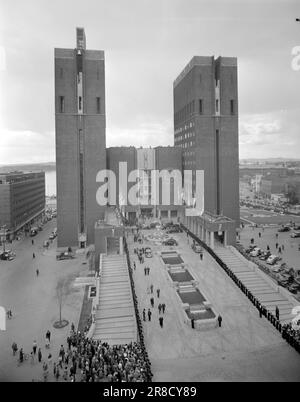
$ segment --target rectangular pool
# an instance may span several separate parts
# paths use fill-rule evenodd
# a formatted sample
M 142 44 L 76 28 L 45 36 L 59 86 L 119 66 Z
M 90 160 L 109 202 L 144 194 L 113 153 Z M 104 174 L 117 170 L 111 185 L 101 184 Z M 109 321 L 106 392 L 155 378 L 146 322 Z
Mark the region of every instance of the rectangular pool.
M 198 289 L 197 289 L 193 291 L 183 292 L 178 292 L 179 295 L 183 303 L 187 303 L 191 305 L 196 304 L 200 304 L 207 300 L 204 297 L 199 291 Z

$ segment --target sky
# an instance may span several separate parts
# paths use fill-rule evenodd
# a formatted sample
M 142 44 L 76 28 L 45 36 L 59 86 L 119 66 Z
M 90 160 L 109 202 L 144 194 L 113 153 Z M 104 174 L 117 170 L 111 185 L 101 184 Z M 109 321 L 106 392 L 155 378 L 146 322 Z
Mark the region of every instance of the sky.
M 292 68 L 293 48 L 300 45 L 300 24 L 295 21 L 296 16 L 300 18 L 300 2 L 296 0 L 208 0 L 51 0 L 0 0 L 0 164 L 46 162 L 55 160 L 54 85 L 54 47 L 74 48 L 76 43 L 76 26 L 85 27 L 88 49 L 100 49 L 105 51 L 107 146 L 142 146 L 173 145 L 173 81 L 194 55 L 213 56 L 233 56 L 238 58 L 239 116 L 239 136 L 240 158 L 299 158 L 300 140 L 300 72 Z

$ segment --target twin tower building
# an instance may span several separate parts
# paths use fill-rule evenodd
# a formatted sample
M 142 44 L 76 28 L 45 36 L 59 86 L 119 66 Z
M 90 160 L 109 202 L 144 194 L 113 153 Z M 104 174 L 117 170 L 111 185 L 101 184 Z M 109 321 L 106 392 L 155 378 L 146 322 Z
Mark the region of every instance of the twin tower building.
M 238 107 L 237 74 L 237 59 L 229 57 L 205 57 L 195 56 L 173 82 L 174 120 L 174 146 L 150 148 L 118 147 L 106 148 L 105 77 L 104 51 L 86 49 L 86 40 L 84 28 L 77 28 L 77 41 L 75 49 L 55 48 L 55 109 L 58 247 L 78 246 L 82 248 L 94 243 L 95 223 L 103 218 L 106 207 L 98 204 L 96 197 L 97 191 L 102 184 L 96 181 L 98 172 L 108 169 L 115 173 L 117 186 L 115 201 L 118 206 L 120 197 L 118 181 L 120 175 L 119 162 L 127 162 L 127 174 L 134 170 L 143 172 L 139 184 L 138 191 L 141 202 L 132 206 L 129 202 L 121 206 L 122 213 L 130 223 L 135 224 L 146 217 L 150 217 L 157 221 L 180 221 L 213 248 L 217 244 L 234 244 L 239 220 Z M 181 171 L 184 178 L 184 170 L 204 170 L 204 212 L 199 216 L 189 216 L 186 206 L 174 202 L 174 190 L 171 184 L 171 193 L 170 202 L 166 204 L 159 198 L 159 203 L 155 205 L 151 204 L 151 192 L 154 186 L 151 182 L 151 170 Z M 192 187 L 194 193 L 196 184 L 196 174 L 192 173 Z M 112 206 L 114 202 L 108 196 L 108 204 Z M 128 190 L 135 184 L 129 182 Z

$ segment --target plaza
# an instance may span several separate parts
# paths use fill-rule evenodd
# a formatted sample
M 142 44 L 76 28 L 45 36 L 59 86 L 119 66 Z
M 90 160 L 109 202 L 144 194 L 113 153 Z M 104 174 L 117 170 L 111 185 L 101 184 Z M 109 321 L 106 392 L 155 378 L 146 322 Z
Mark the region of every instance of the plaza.
M 177 297 L 170 283 L 167 272 L 162 266 L 158 253 L 162 246 L 143 243 L 144 247 L 151 246 L 153 251 L 153 257 L 146 260 L 145 264 L 150 266 L 150 276 L 145 276 L 143 268 L 139 263 L 133 251 L 135 244 L 129 239 L 131 257 L 136 263 L 136 268 L 134 276 L 140 311 L 150 308 L 150 299 L 152 295 L 147 293 L 147 288 L 153 283 L 155 296 L 156 288 L 160 288 L 160 298 L 155 297 L 155 302 L 151 322 L 143 322 L 145 342 L 152 365 L 152 370 L 154 374 L 153 381 L 290 381 L 300 381 L 300 359 L 298 354 L 290 347 L 284 341 L 267 320 L 260 318 L 258 312 L 235 284 L 231 282 L 224 272 L 208 254 L 204 253 L 203 262 L 191 248 L 191 240 L 188 241 L 185 233 L 173 235 L 179 244 L 176 248 L 189 268 L 194 277 L 198 280 L 215 309 L 223 318 L 222 327 L 199 332 L 189 327 L 183 322 Z M 164 316 L 164 327 L 160 328 L 158 320 L 159 314 L 157 308 L 157 303 L 166 303 L 166 312 Z

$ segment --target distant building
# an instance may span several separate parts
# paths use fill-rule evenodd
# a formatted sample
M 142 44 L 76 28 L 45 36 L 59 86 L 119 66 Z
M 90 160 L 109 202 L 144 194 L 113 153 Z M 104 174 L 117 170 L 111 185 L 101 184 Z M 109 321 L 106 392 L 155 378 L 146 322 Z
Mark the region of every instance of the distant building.
M 8 239 L 13 239 L 19 231 L 30 226 L 33 222 L 42 217 L 45 210 L 45 173 L 43 172 L 28 173 L 20 172 L 12 172 L 10 173 L 4 173 L 0 174 L 0 233 Z
M 129 147 L 115 147 L 107 148 L 107 168 L 115 173 L 116 177 L 117 190 L 116 195 L 116 204 L 120 206 L 123 213 L 127 220 L 132 223 L 136 223 L 139 218 L 145 219 L 150 218 L 178 221 L 183 214 L 183 205 L 175 205 L 174 192 L 174 185 L 171 177 L 170 180 L 170 202 L 165 205 L 162 195 L 162 181 L 160 180 L 158 184 L 158 192 L 157 203 L 154 204 L 150 201 L 156 184 L 152 182 L 151 171 L 156 170 L 157 172 L 178 170 L 182 174 L 182 152 L 180 148 L 170 147 L 141 148 Z M 133 182 L 128 182 L 125 194 L 120 194 L 119 177 L 119 162 L 127 162 L 127 179 L 130 172 L 135 170 L 139 171 L 137 180 Z M 131 205 L 128 195 L 133 186 L 137 186 L 136 188 L 138 196 L 137 205 Z
M 97 205 L 95 196 L 97 188 L 96 177 L 99 170 L 106 169 L 105 89 L 105 75 L 104 52 L 99 50 L 87 50 L 84 28 L 77 28 L 77 44 L 75 49 L 55 48 L 55 115 L 56 149 L 57 197 L 57 213 L 58 247 L 73 246 L 85 247 L 86 245 L 94 242 L 94 226 L 96 221 L 101 218 L 102 214 L 101 208 Z
M 183 157 L 183 169 L 204 170 L 204 202 L 207 219 L 211 215 L 215 221 L 219 222 L 217 231 L 213 228 L 207 233 L 208 229 L 201 226 L 206 223 L 198 217 L 190 217 L 185 221 L 192 230 L 201 236 L 204 229 L 204 241 L 209 235 L 209 242 L 213 248 L 215 238 L 225 244 L 234 244 L 236 238 L 235 227 L 239 227 L 239 170 L 238 147 L 238 99 L 237 76 L 237 59 L 230 57 L 205 57 L 195 56 L 175 80 L 173 85 L 174 103 L 174 145 L 182 149 Z M 231 229 L 225 233 L 222 226 L 222 216 L 228 228 L 228 219 L 232 221 Z M 195 177 L 193 177 L 193 190 L 195 187 Z

